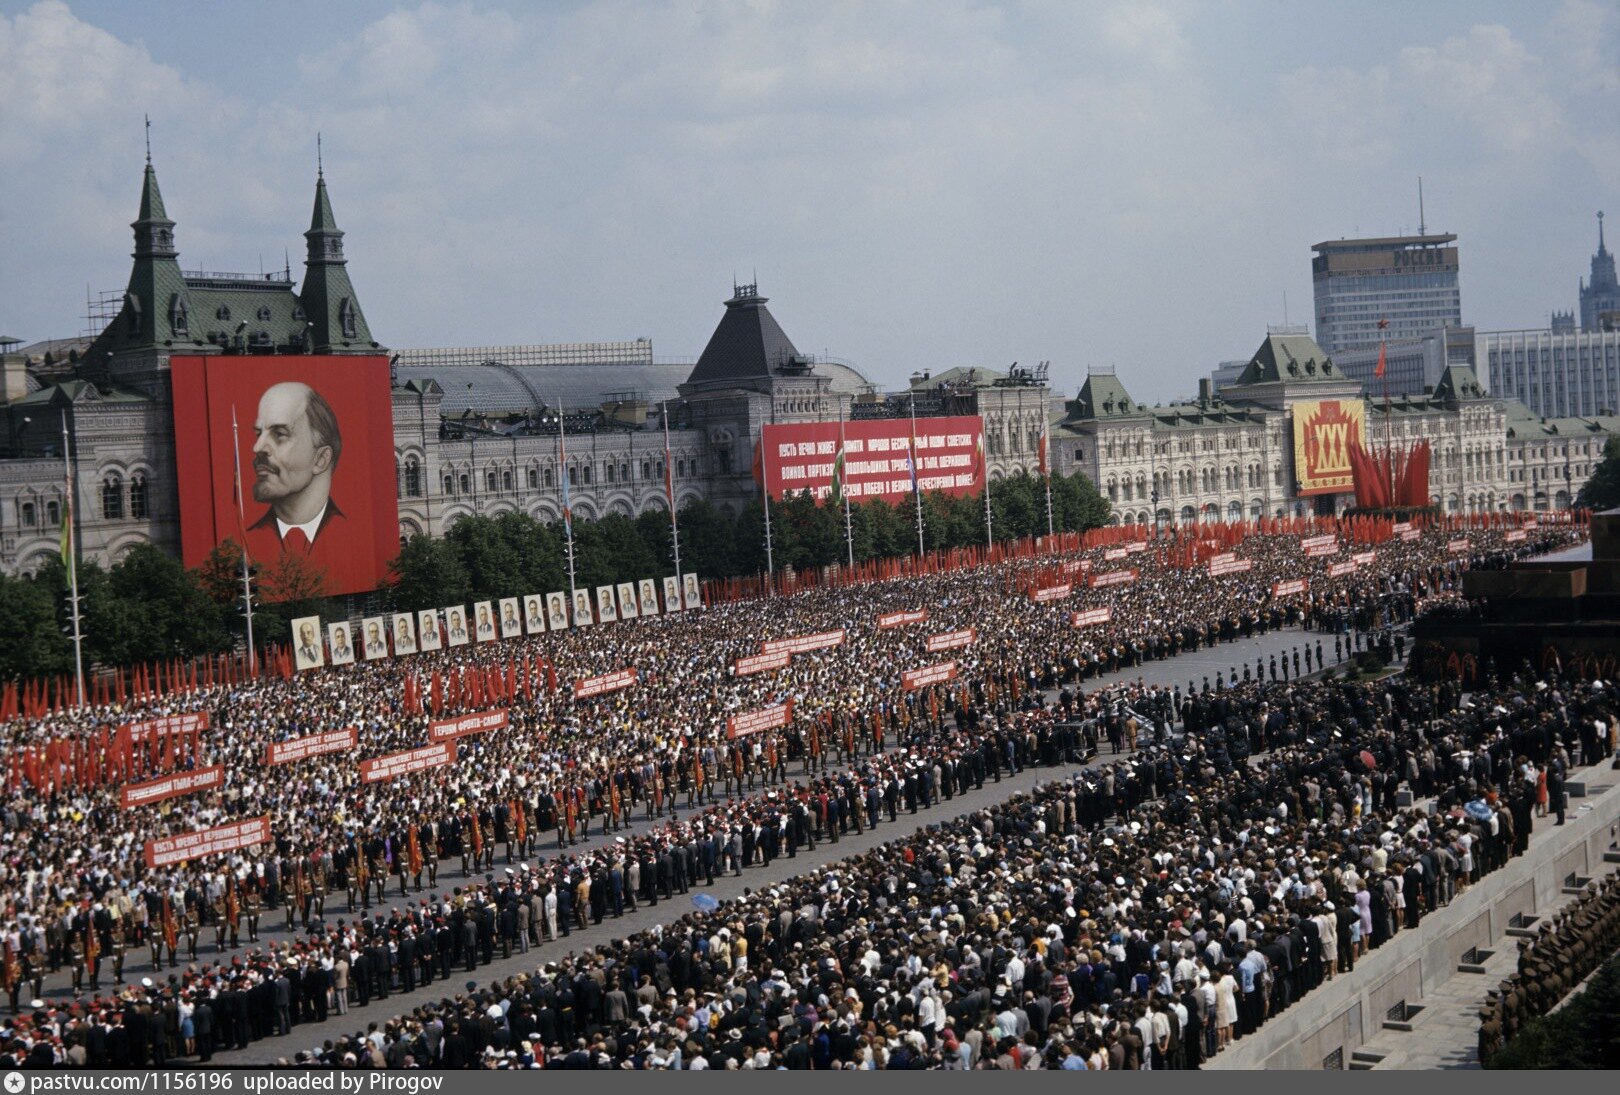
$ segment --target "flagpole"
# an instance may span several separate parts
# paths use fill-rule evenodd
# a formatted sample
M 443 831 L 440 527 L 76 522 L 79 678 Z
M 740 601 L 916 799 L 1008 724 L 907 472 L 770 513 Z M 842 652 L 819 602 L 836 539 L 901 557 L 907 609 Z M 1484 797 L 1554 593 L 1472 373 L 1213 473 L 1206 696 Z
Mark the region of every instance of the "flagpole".
M 65 560 L 70 581 L 70 600 L 74 650 L 77 707 L 85 707 L 85 689 L 83 665 L 81 617 L 76 565 L 77 545 L 74 533 L 74 478 L 72 456 L 65 409 L 61 416 L 65 476 L 66 506 L 63 541 Z
M 677 582 L 681 581 L 682 573 L 677 518 L 673 487 L 667 400 L 662 403 L 664 442 L 666 499 L 669 510 L 671 523 L 673 555 Z
M 756 459 L 759 470 L 758 481 L 762 492 L 765 539 L 767 558 L 766 587 L 769 594 L 774 595 L 774 562 L 770 499 L 768 483 L 768 471 L 765 464 L 766 455 L 765 444 L 765 436 L 762 430 L 756 442 Z M 773 401 L 772 410 L 772 424 L 774 424 L 775 409 Z
M 842 497 L 846 530 L 846 542 L 848 565 L 853 571 L 853 535 L 851 511 L 847 486 L 847 453 L 845 449 L 844 426 L 844 411 L 842 397 L 839 397 L 839 446 L 837 460 L 842 461 L 844 465 L 842 476 L 843 481 L 839 484 Z
M 1051 470 L 1052 458 L 1049 434 L 1049 412 L 1043 412 L 1043 428 L 1041 458 L 1041 466 L 1044 479 L 1049 541 L 1055 536 L 1055 527 L 1051 489 Z
M 565 528 L 566 556 L 569 581 L 570 604 L 573 604 L 577 593 L 575 571 L 575 555 L 568 481 L 569 468 L 567 464 L 566 449 L 565 410 L 559 399 L 558 412 L 559 440 L 559 482 L 563 504 L 562 508 Z M 666 456 L 666 473 L 668 468 Z
M 987 455 L 983 454 L 983 438 L 981 425 L 980 441 L 981 451 L 981 463 L 984 478 L 982 491 L 984 502 L 987 539 L 987 551 L 993 550 L 993 536 L 990 491 L 990 471 L 988 465 Z
M 238 511 L 238 526 L 243 535 L 242 550 L 242 571 L 244 610 L 246 623 L 246 640 L 248 651 L 249 674 L 257 675 L 256 655 L 254 643 L 250 564 L 243 525 L 243 492 L 240 465 L 240 451 L 236 411 L 233 403 L 232 410 L 233 452 L 235 471 L 236 500 Z
M 915 508 L 918 554 L 919 558 L 925 553 L 924 540 L 923 514 L 920 489 L 920 483 L 917 472 L 916 421 L 915 408 L 915 390 L 910 393 L 909 403 L 910 419 L 910 449 L 909 456 Z

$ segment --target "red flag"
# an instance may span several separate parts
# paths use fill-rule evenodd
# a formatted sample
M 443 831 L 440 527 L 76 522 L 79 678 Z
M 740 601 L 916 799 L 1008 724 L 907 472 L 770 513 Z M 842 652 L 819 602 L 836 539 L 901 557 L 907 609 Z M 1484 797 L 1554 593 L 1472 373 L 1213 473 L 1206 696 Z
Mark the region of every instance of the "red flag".
M 1381 378 L 1385 375 L 1387 363 L 1386 354 L 1386 347 L 1384 343 L 1380 343 L 1379 352 L 1374 374 L 1375 378 Z

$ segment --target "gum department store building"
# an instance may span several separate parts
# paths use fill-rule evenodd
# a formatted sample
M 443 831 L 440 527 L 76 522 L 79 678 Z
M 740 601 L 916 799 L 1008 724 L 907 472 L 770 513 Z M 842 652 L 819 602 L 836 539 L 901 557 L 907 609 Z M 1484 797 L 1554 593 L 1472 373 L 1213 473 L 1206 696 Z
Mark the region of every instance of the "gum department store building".
M 63 420 L 73 441 L 79 549 L 107 565 L 144 540 L 178 555 L 180 534 L 168 362 L 172 354 L 390 354 L 400 536 L 438 535 L 462 516 L 516 511 L 550 522 L 560 515 L 558 417 L 566 431 L 572 510 L 579 519 L 665 509 L 663 410 L 668 407 L 676 504 L 703 497 L 733 515 L 758 489 L 751 475 L 753 448 L 764 424 L 905 415 L 982 414 L 990 478 L 1035 471 L 1040 436 L 1049 427 L 1055 472 L 1085 471 L 1111 502 L 1115 521 L 1163 524 L 1301 513 L 1350 505 L 1351 495 L 1297 497 L 1290 412 L 1299 400 L 1358 399 L 1362 392 L 1300 328 L 1270 330 L 1235 384 L 1184 403 L 1149 406 L 1133 399 L 1117 375 L 1093 371 L 1072 400 L 1052 391 L 1042 370 L 950 366 L 917 375 L 905 392 L 882 392 L 847 363 L 798 351 L 753 285 L 736 287 L 696 364 L 658 361 L 649 341 L 388 351 L 372 335 L 355 290 L 323 177 L 317 180 L 303 281 L 295 286 L 290 270 L 258 276 L 185 271 L 152 165 L 146 165 L 127 290 L 106 297 L 105 324 L 94 337 L 35 343 L 0 337 L 4 358 L 4 432 L 0 439 L 0 569 L 30 572 L 58 552 L 64 505 Z M 1432 391 L 1391 401 L 1389 433 L 1396 445 L 1426 437 L 1433 446 L 1431 494 L 1448 513 L 1563 508 L 1578 492 L 1619 423 L 1612 408 L 1593 418 L 1545 419 L 1485 392 L 1470 369 L 1451 366 Z M 1385 437 L 1385 406 L 1367 400 L 1367 435 L 1375 450 Z

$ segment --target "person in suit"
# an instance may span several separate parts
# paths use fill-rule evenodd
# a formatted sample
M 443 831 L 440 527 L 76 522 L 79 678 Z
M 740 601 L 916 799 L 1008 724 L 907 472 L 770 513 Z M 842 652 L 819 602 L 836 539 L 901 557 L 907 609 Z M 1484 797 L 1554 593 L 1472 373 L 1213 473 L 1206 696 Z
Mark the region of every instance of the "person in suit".
M 521 634 L 522 628 L 518 618 L 515 604 L 505 604 L 501 626 L 501 634 L 505 637 Z
M 467 636 L 464 616 L 460 608 L 452 608 L 450 612 L 450 636 L 452 642 L 466 641 Z
M 381 627 L 375 622 L 368 624 L 365 645 L 365 654 L 368 659 L 387 656 L 388 650 L 386 641 L 381 638 Z
M 251 491 L 255 501 L 268 504 L 264 512 L 248 530 L 248 552 L 252 558 L 268 560 L 290 550 L 322 566 L 341 561 L 344 550 L 341 533 L 332 527 L 343 523 L 344 515 L 331 496 L 333 476 L 342 451 L 342 439 L 336 415 L 326 399 L 307 384 L 282 381 L 269 387 L 261 396 L 254 426 L 255 440 L 251 450 L 254 481 Z
M 397 621 L 395 648 L 395 653 L 410 653 L 415 652 L 416 646 L 414 636 L 411 631 L 410 617 L 402 616 Z
M 478 609 L 478 618 L 477 633 L 479 640 L 494 638 L 494 625 L 487 605 L 480 605 Z
M 319 666 L 322 661 L 322 651 L 317 638 L 315 628 L 313 624 L 306 622 L 299 627 L 299 638 L 298 657 L 301 664 L 308 666 Z
M 526 630 L 530 633 L 536 633 L 547 630 L 541 612 L 539 598 L 531 597 L 526 599 Z
M 437 650 L 440 645 L 440 631 L 438 626 L 437 615 L 433 610 L 425 610 L 419 613 L 418 624 L 420 647 L 423 651 Z
M 561 630 L 567 628 L 567 619 L 564 603 L 560 598 L 550 605 L 549 618 L 549 630 Z
M 589 593 L 584 590 L 577 590 L 574 596 L 574 620 L 576 625 L 582 621 L 586 623 L 594 622 L 594 618 L 591 607 Z
M 346 626 L 338 625 L 333 633 L 333 646 L 332 653 L 334 662 L 353 660 L 353 650 L 350 644 Z

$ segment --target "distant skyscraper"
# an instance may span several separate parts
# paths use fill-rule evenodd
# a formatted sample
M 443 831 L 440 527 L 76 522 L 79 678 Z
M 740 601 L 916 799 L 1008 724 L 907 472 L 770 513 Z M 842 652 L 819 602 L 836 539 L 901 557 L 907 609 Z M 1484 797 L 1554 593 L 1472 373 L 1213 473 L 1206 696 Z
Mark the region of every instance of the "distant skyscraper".
M 1436 327 L 1461 325 L 1458 254 L 1455 234 L 1430 234 L 1415 236 L 1328 241 L 1314 245 L 1313 276 L 1318 344 L 1331 355 L 1376 345 L 1380 338 L 1411 339 L 1431 334 Z M 1387 329 L 1380 330 L 1379 320 L 1388 320 Z
M 1599 232 L 1599 247 L 1591 262 L 1590 279 L 1582 281 L 1579 292 L 1581 325 L 1582 331 L 1598 331 L 1602 328 L 1601 317 L 1603 313 L 1620 309 L 1620 284 L 1617 280 L 1615 258 L 1606 248 L 1603 227 L 1604 215 L 1601 211 L 1597 213 Z

